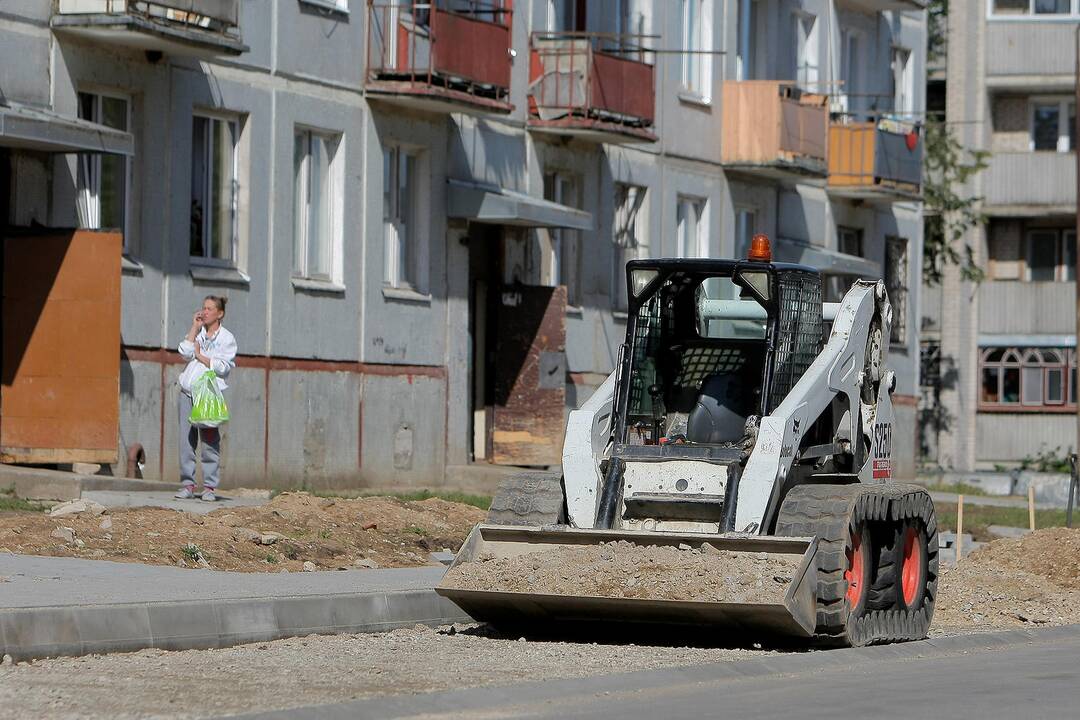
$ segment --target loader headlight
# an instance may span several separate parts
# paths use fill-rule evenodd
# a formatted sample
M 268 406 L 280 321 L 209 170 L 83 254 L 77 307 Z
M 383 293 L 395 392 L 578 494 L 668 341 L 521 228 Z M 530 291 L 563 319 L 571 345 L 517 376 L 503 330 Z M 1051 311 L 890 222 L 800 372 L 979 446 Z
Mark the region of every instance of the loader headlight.
M 652 281 L 658 277 L 659 273 L 658 269 L 635 269 L 631 271 L 631 292 L 635 297 L 641 294 L 648 286 Z

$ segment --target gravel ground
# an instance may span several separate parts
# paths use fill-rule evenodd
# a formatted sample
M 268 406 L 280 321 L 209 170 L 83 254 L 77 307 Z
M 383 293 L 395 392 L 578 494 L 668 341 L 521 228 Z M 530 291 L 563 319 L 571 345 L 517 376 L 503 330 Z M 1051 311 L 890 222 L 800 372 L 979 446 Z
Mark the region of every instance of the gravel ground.
M 536 680 L 579 677 L 637 670 L 738 660 L 771 654 L 766 650 L 528 640 L 496 635 L 484 627 L 461 626 L 437 629 L 419 627 L 378 634 L 304 637 L 216 650 L 172 652 L 149 650 L 134 653 L 54 659 L 0 666 L 0 718 L 191 718 L 226 715 L 345 701 L 375 695 L 413 693 Z

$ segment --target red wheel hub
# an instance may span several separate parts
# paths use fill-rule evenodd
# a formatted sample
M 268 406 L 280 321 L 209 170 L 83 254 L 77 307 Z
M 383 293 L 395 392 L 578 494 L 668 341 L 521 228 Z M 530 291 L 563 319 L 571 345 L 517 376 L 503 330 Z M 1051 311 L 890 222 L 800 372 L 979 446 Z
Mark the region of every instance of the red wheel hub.
M 847 568 L 843 574 L 848 583 L 846 597 L 850 607 L 855 608 L 860 606 L 865 590 L 866 571 L 868 567 L 867 557 L 869 548 L 863 544 L 862 532 L 856 532 L 851 535 L 850 548 L 846 551 L 847 561 Z
M 903 537 L 901 581 L 903 598 L 906 605 L 910 607 L 915 601 L 920 591 L 922 582 L 923 550 L 919 534 L 916 528 L 908 526 L 904 531 Z

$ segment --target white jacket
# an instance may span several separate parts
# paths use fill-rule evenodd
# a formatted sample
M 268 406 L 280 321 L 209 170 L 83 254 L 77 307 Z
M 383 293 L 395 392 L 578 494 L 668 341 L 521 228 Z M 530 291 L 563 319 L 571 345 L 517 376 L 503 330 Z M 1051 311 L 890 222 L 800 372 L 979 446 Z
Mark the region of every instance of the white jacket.
M 210 368 L 206 367 L 202 362 L 195 358 L 195 343 L 185 339 L 179 344 L 178 351 L 183 358 L 189 361 L 178 380 L 181 390 L 190 395 L 193 383 L 205 372 L 212 369 L 216 374 L 219 389 L 224 390 L 228 387 L 224 380 L 235 366 L 235 359 L 237 352 L 237 344 L 234 335 L 223 326 L 219 326 L 218 330 L 212 339 L 207 337 L 205 328 L 201 328 L 196 339 L 200 346 L 202 353 L 210 359 Z

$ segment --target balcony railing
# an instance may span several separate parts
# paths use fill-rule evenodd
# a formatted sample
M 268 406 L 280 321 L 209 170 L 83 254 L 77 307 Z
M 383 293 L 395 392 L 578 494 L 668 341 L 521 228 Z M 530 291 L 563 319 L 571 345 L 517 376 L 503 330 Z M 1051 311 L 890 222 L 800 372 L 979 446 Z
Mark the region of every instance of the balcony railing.
M 829 137 L 828 188 L 833 194 L 860 197 L 889 196 L 900 198 L 918 199 L 921 195 L 923 144 L 923 133 L 921 124 L 885 118 L 867 122 L 834 122 L 830 124 Z
M 827 169 L 828 97 L 820 94 L 804 93 L 790 83 L 779 81 L 725 81 L 723 85 L 722 106 L 722 133 L 721 155 L 723 164 L 748 169 L 780 170 L 798 174 L 825 175 Z
M 54 29 L 102 41 L 114 40 L 143 49 L 195 54 L 208 50 L 212 54 L 239 54 L 246 51 L 239 32 L 240 0 L 59 0 L 51 24 Z
M 458 0 L 450 11 L 434 3 L 379 3 L 369 0 L 367 59 L 367 90 L 378 95 L 413 99 L 420 103 L 435 102 L 498 112 L 508 112 L 513 108 L 509 103 L 511 60 L 510 10 L 498 1 Z
M 987 281 L 979 284 L 979 333 L 991 335 L 1074 335 L 1076 329 L 1075 283 L 1071 281 L 1049 282 Z
M 657 138 L 652 131 L 655 114 L 655 67 L 646 60 L 647 51 L 634 43 L 641 38 L 636 36 L 575 32 L 533 33 L 531 41 L 529 98 L 531 128 L 565 134 L 590 135 L 612 142 L 651 142 Z
M 1077 170 L 1075 153 L 1038 151 L 1017 153 L 996 153 L 990 156 L 987 167 L 982 173 L 984 206 L 993 214 L 1012 213 L 1024 214 L 1024 208 L 1041 209 L 1056 209 L 1068 213 L 1075 212 L 1077 197 Z
M 926 9 L 929 3 L 928 0 L 844 0 L 844 5 L 852 8 L 857 9 L 870 13 L 878 13 L 888 11 L 921 11 Z

